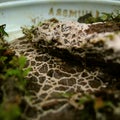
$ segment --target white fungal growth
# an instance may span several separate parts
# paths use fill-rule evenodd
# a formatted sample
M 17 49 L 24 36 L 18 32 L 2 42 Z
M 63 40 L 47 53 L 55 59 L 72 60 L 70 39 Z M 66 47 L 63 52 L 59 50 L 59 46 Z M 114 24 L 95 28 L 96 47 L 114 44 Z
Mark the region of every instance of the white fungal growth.
M 104 25 L 102 26 L 103 28 L 98 28 L 101 29 L 101 34 L 93 29 L 92 31 L 91 26 L 98 25 L 96 24 L 100 25 L 99 27 L 103 24 L 101 23 L 87 24 L 83 23 L 79 23 L 75 21 L 54 21 L 48 20 L 43 22 L 42 23 L 42 24 L 36 27 L 35 36 L 34 34 L 34 39 L 32 39 L 32 42 L 37 42 L 41 40 L 42 40 L 48 44 L 52 42 L 56 47 L 63 48 L 70 48 L 72 47 L 81 48 L 85 45 L 89 43 L 93 45 L 93 47 L 95 43 L 102 41 L 105 48 L 106 49 L 112 48 L 115 51 L 119 51 L 120 49 L 120 33 L 110 32 L 105 32 L 105 27 Z M 91 30 L 91 33 L 87 32 L 87 31 Z M 113 24 L 113 28 L 110 28 L 114 30 L 114 26 Z M 108 29 L 107 27 L 106 29 Z M 103 29 L 103 32 L 102 30 Z
M 108 33 L 104 33 L 96 34 L 95 37 L 89 40 L 90 43 L 94 44 L 100 41 L 102 41 L 104 45 L 106 48 L 107 49 L 113 49 L 115 52 L 120 51 L 120 32 L 114 33 L 116 32 L 106 32 Z
M 81 41 L 79 41 L 87 35 L 85 31 L 85 30 L 89 28 L 90 27 L 86 24 L 81 24 L 77 22 L 73 21 L 58 21 L 57 23 L 53 23 L 48 21 L 46 21 L 40 26 L 38 26 L 36 31 L 37 35 L 35 36 L 37 36 L 34 40 L 33 38 L 33 42 L 39 41 L 39 40 L 43 39 L 49 43 L 50 42 L 53 40 L 57 41 L 58 42 L 63 45 L 63 44 L 67 46 L 68 44 L 68 46 L 71 45 L 79 45 L 80 42 L 83 42 Z

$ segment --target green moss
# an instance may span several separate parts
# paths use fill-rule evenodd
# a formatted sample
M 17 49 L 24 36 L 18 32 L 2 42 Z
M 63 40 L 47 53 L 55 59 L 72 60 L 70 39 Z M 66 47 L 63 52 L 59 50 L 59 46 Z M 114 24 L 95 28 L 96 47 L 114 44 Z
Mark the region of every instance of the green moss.
M 34 37 L 34 33 L 36 29 L 36 27 L 34 25 L 29 28 L 31 29 L 29 29 L 26 27 L 21 27 L 23 33 L 26 37 L 28 40 L 32 40 Z M 40 22 L 39 24 L 41 24 Z
M 26 79 L 25 79 L 30 70 L 30 68 L 24 68 L 26 64 L 27 59 L 23 56 L 19 57 L 15 56 L 15 52 L 11 49 L 9 48 L 9 44 L 4 40 L 4 36 L 8 34 L 4 31 L 5 27 L 1 26 L 2 30 L 0 32 L 0 37 L 1 41 L 0 48 L 0 94 L 0 119 L 3 120 L 16 120 L 20 117 L 22 113 L 20 105 L 22 101 L 24 98 L 24 96 L 26 93 L 27 92 L 25 86 L 26 88 L 27 83 Z
M 102 22 L 120 22 L 120 14 L 118 10 L 110 13 L 104 13 L 106 12 L 101 13 L 98 17 L 94 17 L 91 13 L 89 13 L 83 16 L 81 16 L 78 18 L 78 22 L 82 23 L 80 22 L 85 23 L 89 23 Z

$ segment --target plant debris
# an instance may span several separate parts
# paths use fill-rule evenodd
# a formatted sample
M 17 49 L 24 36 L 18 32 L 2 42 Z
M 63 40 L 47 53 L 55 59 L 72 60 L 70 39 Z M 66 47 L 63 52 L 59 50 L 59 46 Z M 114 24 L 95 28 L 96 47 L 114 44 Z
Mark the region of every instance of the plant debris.
M 79 116 L 74 116 L 76 120 L 88 120 L 120 120 L 120 86 L 118 80 L 119 80 L 120 62 L 120 47 L 119 43 L 120 33 L 118 32 L 120 29 L 120 14 L 113 13 L 109 14 L 110 13 L 104 13 L 100 16 L 96 18 L 90 13 L 79 18 L 77 23 L 71 22 L 66 23 L 64 22 L 60 22 L 56 19 L 52 19 L 44 22 L 40 22 L 37 27 L 33 25 L 30 29 L 26 28 L 22 28 L 23 32 L 28 40 L 36 47 L 46 51 L 53 56 L 62 58 L 63 60 L 67 59 L 67 62 L 70 62 L 72 64 L 77 64 L 81 62 L 84 63 L 84 68 L 88 64 L 92 64 L 88 66 L 94 68 L 95 63 L 100 69 L 102 64 L 102 69 L 107 68 L 106 73 L 110 68 L 110 71 L 106 74 L 113 76 L 112 73 L 116 73 L 113 78 L 115 80 L 109 79 L 107 88 L 101 90 L 93 93 L 76 93 L 72 94 L 68 93 L 61 95 L 64 99 L 61 103 L 62 104 L 67 101 L 71 109 L 77 110 L 77 115 Z M 27 93 L 26 89 L 27 83 L 26 77 L 31 69 L 29 68 L 25 68 L 26 63 L 27 59 L 23 56 L 17 57 L 15 54 L 14 50 L 10 49 L 8 43 L 4 40 L 4 36 L 9 35 L 5 31 L 5 25 L 1 25 L 0 28 L 0 120 L 15 120 L 19 119 L 22 120 L 22 112 L 21 103 L 23 105 L 24 97 Z M 59 101 L 54 100 L 52 101 L 48 101 L 48 104 L 43 104 L 42 108 L 46 110 L 55 106 Z M 29 116 L 33 116 L 37 114 L 37 110 L 34 107 L 25 111 Z M 114 89 L 112 82 L 116 82 L 117 89 Z M 102 23 L 102 28 L 94 29 L 95 25 L 101 26 Z M 71 32 L 72 29 L 79 30 Z M 104 22 L 99 24 L 95 22 Z M 43 58 L 47 60 L 47 56 Z M 81 35 L 76 37 L 76 34 Z M 69 35 L 72 35 L 72 40 Z M 95 33 L 91 35 L 92 31 Z M 82 22 L 85 24 L 79 24 Z M 90 24 L 94 22 L 96 24 Z M 50 34 L 48 30 L 52 32 Z M 78 31 L 79 31 L 81 32 L 77 34 Z M 104 32 L 109 32 L 107 34 Z M 63 38 L 60 36 L 64 36 Z M 69 36 L 67 40 L 67 36 Z M 33 109 L 32 113 L 31 109 Z M 105 28 L 102 30 L 100 29 Z M 78 37 L 83 36 L 80 38 Z M 36 80 L 32 79 L 34 81 Z M 24 103 L 27 104 L 27 102 Z

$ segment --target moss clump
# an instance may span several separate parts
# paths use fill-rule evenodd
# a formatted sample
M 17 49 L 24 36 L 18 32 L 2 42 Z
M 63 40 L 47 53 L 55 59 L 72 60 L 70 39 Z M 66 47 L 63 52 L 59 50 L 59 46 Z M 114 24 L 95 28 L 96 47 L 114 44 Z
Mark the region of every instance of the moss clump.
M 9 44 L 4 40 L 4 36 L 8 34 L 4 31 L 5 27 L 6 26 L 2 25 L 0 27 L 0 119 L 3 120 L 15 120 L 21 117 L 22 112 L 20 107 L 20 103 L 21 105 L 23 98 L 24 100 L 24 96 L 26 93 L 25 87 L 27 83 L 27 82 L 25 79 L 26 76 L 30 70 L 28 67 L 28 69 L 24 69 L 24 67 L 26 63 L 26 58 L 23 56 L 19 57 L 15 56 L 15 52 L 11 49 L 9 48 Z
M 82 23 L 80 22 L 85 23 L 89 23 L 102 22 L 120 22 L 120 15 L 119 11 L 114 11 L 116 12 L 108 13 L 104 13 L 106 12 L 101 13 L 98 17 L 94 17 L 91 13 L 89 13 L 83 16 L 81 16 L 78 18 L 78 22 Z

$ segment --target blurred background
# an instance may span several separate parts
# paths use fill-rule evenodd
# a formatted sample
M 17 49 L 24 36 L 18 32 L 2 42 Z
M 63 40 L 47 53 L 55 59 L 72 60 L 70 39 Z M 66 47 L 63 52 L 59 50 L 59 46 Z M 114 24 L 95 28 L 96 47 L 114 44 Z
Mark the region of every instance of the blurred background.
M 0 3 L 2 3 L 2 2 L 8 2 L 8 1 L 21 1 L 21 0 L 0 0 Z M 111 0 L 102 0 L 102 1 L 111 1 Z M 40 0 L 37 0 L 40 1 Z M 114 1 L 114 0 L 113 0 Z M 117 0 L 116 0 L 117 1 Z M 119 0 L 118 1 L 119 1 Z

